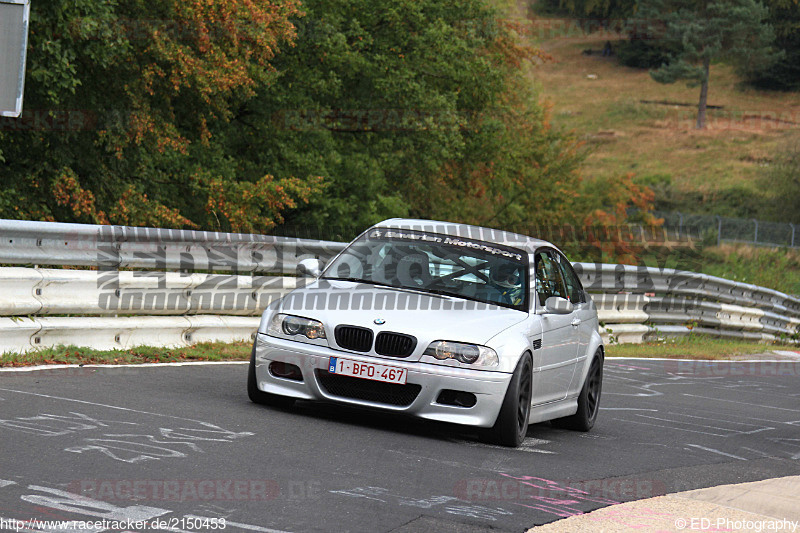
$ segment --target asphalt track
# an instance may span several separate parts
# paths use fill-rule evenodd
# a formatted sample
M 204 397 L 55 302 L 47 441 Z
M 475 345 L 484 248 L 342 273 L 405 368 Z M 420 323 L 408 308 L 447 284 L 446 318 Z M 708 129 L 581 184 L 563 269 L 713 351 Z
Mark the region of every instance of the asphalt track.
M 301 403 L 288 412 L 250 404 L 245 391 L 247 365 L 235 364 L 170 367 L 70 368 L 24 372 L 0 372 L 0 529 L 18 519 L 34 530 L 42 528 L 30 520 L 116 521 L 121 530 L 150 531 L 156 525 L 187 531 L 222 529 L 235 532 L 304 531 L 517 531 L 611 504 L 704 487 L 800 474 L 800 361 L 766 362 L 691 362 L 615 359 L 606 361 L 602 411 L 593 432 L 585 434 L 556 429 L 542 423 L 531 427 L 523 447 L 515 450 L 480 444 L 469 429 L 325 404 Z

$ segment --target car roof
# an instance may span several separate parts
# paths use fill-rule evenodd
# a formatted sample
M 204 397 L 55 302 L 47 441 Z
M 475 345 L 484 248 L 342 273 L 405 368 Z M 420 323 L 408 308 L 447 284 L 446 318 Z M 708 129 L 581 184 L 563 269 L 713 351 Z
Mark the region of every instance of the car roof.
M 547 246 L 557 248 L 549 242 L 524 235 L 507 231 L 471 225 L 448 222 L 419 219 L 411 219 L 395 218 L 382 221 L 372 227 L 377 228 L 387 228 L 413 230 L 447 235 L 484 241 L 524 249 L 530 252 L 540 247 Z

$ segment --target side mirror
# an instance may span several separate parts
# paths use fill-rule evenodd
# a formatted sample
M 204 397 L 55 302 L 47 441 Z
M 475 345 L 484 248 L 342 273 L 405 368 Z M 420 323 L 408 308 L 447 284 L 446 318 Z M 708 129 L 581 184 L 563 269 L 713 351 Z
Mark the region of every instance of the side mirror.
M 551 296 L 545 301 L 544 312 L 546 314 L 556 314 L 563 315 L 572 313 L 574 309 L 574 305 L 568 300 L 564 298 L 555 296 Z
M 321 260 L 314 258 L 309 258 L 302 260 L 298 263 L 297 270 L 298 275 L 302 277 L 317 277 L 321 274 L 323 263 Z

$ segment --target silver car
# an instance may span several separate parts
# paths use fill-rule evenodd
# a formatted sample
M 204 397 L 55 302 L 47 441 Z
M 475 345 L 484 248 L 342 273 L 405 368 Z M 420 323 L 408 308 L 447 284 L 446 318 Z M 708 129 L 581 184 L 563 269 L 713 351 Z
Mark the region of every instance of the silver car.
M 287 407 L 297 400 L 323 400 L 396 412 L 431 420 L 475 426 L 489 442 L 514 447 L 524 440 L 529 424 L 549 420 L 558 426 L 587 432 L 595 424 L 601 392 L 604 354 L 595 307 L 566 257 L 553 244 L 518 234 L 472 226 L 421 220 L 393 219 L 376 224 L 358 237 L 325 267 L 316 259 L 301 260 L 298 271 L 309 279 L 306 285 L 285 295 L 263 312 L 249 367 L 248 392 L 252 402 Z

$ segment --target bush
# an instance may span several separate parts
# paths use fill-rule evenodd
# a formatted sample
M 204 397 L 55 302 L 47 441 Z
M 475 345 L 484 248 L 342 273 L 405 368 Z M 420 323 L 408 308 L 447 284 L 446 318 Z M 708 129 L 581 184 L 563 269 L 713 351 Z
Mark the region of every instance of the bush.
M 629 40 L 620 41 L 614 46 L 619 64 L 633 68 L 648 69 L 657 68 L 669 61 L 668 51 L 661 47 L 655 45 L 652 41 L 641 38 L 633 37 Z

